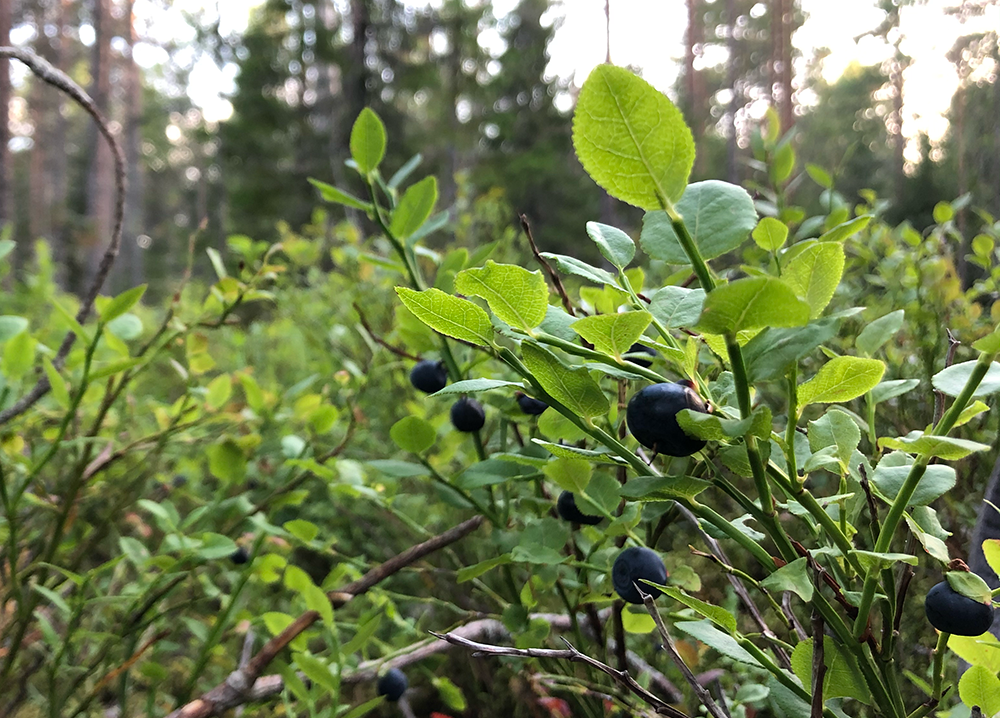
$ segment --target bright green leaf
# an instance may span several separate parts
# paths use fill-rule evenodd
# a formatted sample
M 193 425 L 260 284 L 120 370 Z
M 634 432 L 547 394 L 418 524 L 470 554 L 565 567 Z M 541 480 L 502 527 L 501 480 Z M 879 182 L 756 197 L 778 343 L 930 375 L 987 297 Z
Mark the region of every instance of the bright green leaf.
M 146 289 L 147 285 L 143 284 L 132 288 L 120 294 L 106 304 L 100 314 L 102 320 L 107 323 L 129 311 L 142 297 Z
M 325 201 L 340 204 L 367 212 L 373 211 L 371 203 L 362 200 L 332 185 L 317 180 L 309 177 L 308 181 L 319 190 L 321 196 Z
M 992 716 L 1000 711 L 1000 680 L 995 674 L 985 667 L 980 665 L 974 665 L 962 675 L 959 681 L 959 694 L 963 703 L 970 708 L 976 706 L 980 708 L 983 716 Z M 937 206 L 934 211 L 937 215 Z
M 632 260 L 635 253 L 635 243 L 624 231 L 612 226 L 591 221 L 586 224 L 586 229 L 589 236 L 597 245 L 603 256 L 613 265 L 622 271 Z
M 377 169 L 385 154 L 387 139 L 384 124 L 374 111 L 367 107 L 362 110 L 353 126 L 350 138 L 350 146 L 351 154 L 361 174 L 367 175 Z
M 956 397 L 961 393 L 969 379 L 977 363 L 976 361 L 968 361 L 947 367 L 933 376 L 932 381 L 934 388 L 949 396 Z M 992 362 L 981 382 L 973 393 L 971 397 L 983 397 L 994 393 L 1000 390 L 1000 364 Z
M 760 582 L 761 587 L 773 592 L 778 593 L 789 591 L 793 592 L 805 601 L 811 601 L 814 590 L 814 585 L 808 570 L 808 563 L 806 557 L 801 557 L 774 571 Z
M 644 310 L 620 313 L 590 316 L 574 322 L 570 327 L 593 346 L 596 350 L 619 359 L 636 343 L 652 320 L 652 315 Z
M 788 227 L 779 220 L 772 217 L 763 217 L 752 232 L 752 236 L 756 244 L 764 250 L 772 252 L 776 251 L 782 247 L 787 239 L 788 233 Z
M 856 339 L 856 346 L 859 351 L 867 356 L 871 356 L 894 335 L 902 328 L 904 320 L 904 310 L 897 310 L 881 317 L 866 325 Z
M 408 187 L 392 214 L 390 230 L 396 238 L 402 240 L 414 234 L 427 220 L 430 216 L 438 197 L 437 179 L 433 176 L 429 176 Z
M 510 326 L 528 331 L 537 326 L 545 319 L 548 302 L 548 287 L 540 271 L 531 272 L 517 265 L 499 264 L 489 260 L 484 267 L 463 270 L 455 276 L 455 288 L 458 293 L 484 298 L 495 315 Z
M 830 242 L 820 242 L 810 246 L 798 254 L 782 269 L 781 278 L 789 284 L 798 296 L 805 300 L 810 307 L 810 318 L 817 318 L 830 302 L 843 274 L 845 259 L 843 244 Z
M 482 346 L 489 346 L 492 340 L 493 328 L 487 313 L 471 301 L 452 296 L 437 289 L 430 289 L 419 291 L 404 287 L 396 287 L 396 291 L 404 305 L 418 318 L 428 326 L 437 331 L 448 336 Z
M 390 436 L 394 443 L 402 449 L 415 454 L 421 454 L 430 448 L 436 441 L 436 431 L 432 425 L 420 417 L 412 416 L 407 416 L 395 423 L 390 429 Z
M 579 416 L 590 418 L 605 414 L 609 408 L 609 402 L 600 387 L 590 376 L 588 371 L 582 368 L 572 369 L 565 366 L 552 353 L 531 344 L 523 343 L 521 349 L 525 365 L 546 392 Z
M 846 402 L 864 394 L 878 384 L 885 370 L 885 365 L 879 360 L 847 356 L 837 357 L 826 363 L 814 377 L 797 388 L 800 406 L 815 403 L 825 403 Z
M 717 288 L 707 296 L 698 327 L 703 332 L 714 334 L 724 334 L 761 327 L 788 327 L 806 324 L 809 319 L 810 307 L 799 299 L 788 284 L 774 277 L 752 277 L 738 280 Z

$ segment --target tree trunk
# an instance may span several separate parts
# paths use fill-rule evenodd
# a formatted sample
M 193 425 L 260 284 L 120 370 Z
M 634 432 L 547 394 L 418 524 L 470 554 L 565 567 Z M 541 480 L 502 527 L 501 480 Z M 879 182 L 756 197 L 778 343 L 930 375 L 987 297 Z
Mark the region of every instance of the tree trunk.
M 130 52 L 125 64 L 127 105 L 124 141 L 124 149 L 126 161 L 127 183 L 122 248 L 122 277 L 117 284 L 131 287 L 142 283 L 144 279 L 143 251 L 138 239 L 143 227 L 143 169 L 141 159 L 141 127 L 143 107 L 142 78 L 141 70 L 135 61 L 133 51 L 138 41 L 135 25 L 134 0 L 128 0 L 126 9 L 128 40 Z
M 10 61 L 3 57 L 0 61 L 0 225 L 14 221 L 11 183 L 12 175 L 9 146 L 10 139 L 9 110 L 11 95 Z M 12 22 L 12 0 L 0 0 L 0 46 L 10 46 L 10 34 Z
M 736 162 L 737 148 L 737 141 L 735 123 L 735 116 L 739 108 L 736 67 L 735 58 L 737 54 L 737 45 L 734 31 L 738 15 L 735 0 L 726 0 L 726 21 L 728 28 L 727 46 L 729 53 L 729 58 L 727 74 L 727 86 L 733 91 L 726 120 L 727 131 L 726 164 L 727 181 L 733 184 L 739 184 L 738 171 Z
M 109 240 L 112 227 L 114 192 L 113 157 L 106 143 L 93 128 L 89 136 L 90 158 L 87 187 L 87 213 L 90 231 L 85 234 L 84 245 L 87 273 L 85 284 L 89 283 L 96 274 L 105 246 Z M 110 84 L 111 43 L 113 32 L 111 25 L 110 0 L 93 0 L 95 40 L 92 52 L 91 67 L 92 80 L 90 94 L 101 113 L 108 120 L 111 101 Z
M 783 131 L 787 132 L 795 123 L 793 99 L 793 79 L 792 46 L 791 40 L 794 29 L 795 11 L 795 5 L 794 0 L 780 0 L 781 13 L 780 24 L 782 29 L 780 53 L 780 70 L 779 75 L 781 86 L 781 109 L 780 114 Z

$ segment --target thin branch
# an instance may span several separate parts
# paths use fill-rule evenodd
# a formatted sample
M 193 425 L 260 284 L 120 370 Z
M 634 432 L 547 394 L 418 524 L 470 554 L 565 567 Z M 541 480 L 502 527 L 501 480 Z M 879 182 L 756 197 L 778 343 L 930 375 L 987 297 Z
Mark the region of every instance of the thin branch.
M 946 329 L 949 345 L 949 349 L 946 357 L 944 369 L 952 365 L 957 348 L 961 344 L 955 337 L 950 329 Z M 945 398 L 943 393 L 939 391 L 935 391 L 934 410 L 934 424 L 937 425 L 940 421 L 944 414 L 945 406 Z
M 642 587 L 637 587 L 647 610 L 654 620 L 663 642 L 663 646 L 682 673 L 698 699 L 705 707 L 713 718 L 728 718 L 725 713 L 717 704 L 705 687 L 701 684 L 681 657 L 659 613 L 652 595 L 645 592 Z
M 119 252 L 122 235 L 124 212 L 126 177 L 124 153 L 110 126 L 91 97 L 67 75 L 42 58 L 25 49 L 5 46 L 0 48 L 0 56 L 19 60 L 27 66 L 37 77 L 68 95 L 92 117 L 113 153 L 116 190 L 114 224 L 110 240 L 91 284 L 83 298 L 76 319 L 81 325 L 85 322 Z M 0 412 L 0 426 L 25 412 L 51 389 L 46 374 L 23 396 L 9 408 Z M 52 362 L 57 369 L 61 368 L 76 338 L 75 332 L 69 331 L 64 338 Z
M 439 634 L 431 632 L 435 636 L 454 645 L 474 651 L 473 657 L 485 655 L 541 658 L 566 660 L 586 664 L 606 674 L 653 707 L 658 714 L 678 718 L 689 718 L 686 714 L 678 710 L 640 685 L 625 671 L 619 671 L 579 651 L 563 638 L 568 649 L 541 649 L 537 648 L 519 649 L 476 642 L 454 634 Z
M 812 618 L 813 653 L 812 660 L 812 685 L 811 718 L 822 718 L 824 705 L 823 697 L 826 668 L 824 656 L 824 620 L 819 611 L 814 608 Z M 821 591 L 823 583 L 819 573 L 816 573 L 814 579 L 816 592 Z
M 528 240 L 534 258 L 541 264 L 548 274 L 551 280 L 553 285 L 560 296 L 563 304 L 568 314 L 575 317 L 576 313 L 564 286 L 559 276 L 555 271 L 541 255 L 536 244 L 526 215 L 520 213 L 519 218 L 522 229 Z
M 420 361 L 420 357 L 411 354 L 405 350 L 389 343 L 385 340 L 373 330 L 359 305 L 355 302 L 352 306 L 357 313 L 361 324 L 373 341 L 382 346 L 392 353 L 398 356 L 415 361 Z
M 239 668 L 228 676 L 225 681 L 198 698 L 170 713 L 168 718 L 204 718 L 219 715 L 229 709 L 248 702 L 256 681 L 268 664 L 298 636 L 321 617 L 317 611 L 308 611 L 300 616 L 281 633 L 270 640 L 245 666 Z M 426 541 L 411 547 L 370 570 L 360 578 L 337 591 L 326 594 L 334 608 L 340 608 L 392 575 L 430 554 L 461 539 L 479 527 L 484 521 L 483 516 L 476 516 Z

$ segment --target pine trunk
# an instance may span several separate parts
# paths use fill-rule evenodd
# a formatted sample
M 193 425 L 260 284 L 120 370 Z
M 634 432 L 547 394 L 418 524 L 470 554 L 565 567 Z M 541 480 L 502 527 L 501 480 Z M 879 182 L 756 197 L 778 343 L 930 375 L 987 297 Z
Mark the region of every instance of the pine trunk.
M 14 221 L 11 182 L 12 178 L 11 157 L 9 149 L 10 129 L 8 120 L 11 95 L 10 62 L 7 58 L 0 58 L 0 225 Z M 9 46 L 12 21 L 12 0 L 0 0 L 0 46 Z
M 141 158 L 141 128 L 143 108 L 142 77 L 141 70 L 134 58 L 134 53 L 130 52 L 125 64 L 127 105 L 124 141 L 124 149 L 126 162 L 127 182 L 120 276 L 125 275 L 119 283 L 129 287 L 136 286 L 144 281 L 143 249 L 138 239 L 143 227 L 143 168 Z M 127 0 L 128 39 L 130 50 L 135 48 L 138 39 L 135 27 L 134 0 Z
M 89 284 L 96 273 L 111 234 L 114 196 L 113 156 L 103 137 L 94 128 L 90 135 L 90 161 L 87 186 L 87 212 L 89 229 L 83 240 L 87 274 L 85 284 Z M 94 18 L 95 40 L 92 52 L 90 94 L 100 112 L 110 121 L 110 87 L 111 41 L 113 34 L 111 25 L 110 0 L 94 0 Z

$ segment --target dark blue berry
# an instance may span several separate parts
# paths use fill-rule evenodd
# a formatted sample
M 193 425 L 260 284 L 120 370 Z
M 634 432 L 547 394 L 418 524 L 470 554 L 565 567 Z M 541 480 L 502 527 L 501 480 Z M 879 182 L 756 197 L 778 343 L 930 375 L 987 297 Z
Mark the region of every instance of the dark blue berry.
M 641 604 L 643 599 L 635 585 L 641 578 L 662 585 L 666 583 L 668 574 L 659 555 L 651 549 L 643 547 L 630 547 L 621 552 L 613 564 L 612 579 L 614 590 L 621 598 L 630 603 Z M 640 584 L 642 592 L 651 595 L 656 598 L 662 595 L 661 591 L 645 584 Z
M 993 604 L 984 604 L 963 595 L 953 589 L 947 581 L 943 581 L 931 588 L 925 599 L 925 612 L 930 623 L 941 632 L 964 636 L 978 636 L 989 630 L 993 622 Z
M 462 397 L 453 404 L 450 411 L 451 422 L 456 429 L 463 432 L 474 432 L 479 430 L 485 425 L 485 411 L 482 405 L 474 399 Z
M 628 428 L 640 444 L 661 454 L 678 457 L 688 456 L 703 448 L 707 444 L 703 440 L 687 435 L 679 426 L 675 415 L 684 408 L 707 413 L 707 405 L 687 383 L 655 383 L 645 387 L 631 397 L 626 414 Z
M 516 396 L 516 401 L 523 412 L 530 415 L 539 415 L 548 408 L 548 404 L 519 392 Z
M 575 500 L 574 494 L 568 491 L 563 491 L 560 495 L 557 501 L 557 512 L 562 519 L 574 523 L 588 525 L 594 525 L 598 524 L 602 521 L 603 517 L 583 514 L 577 506 Z
M 397 668 L 393 668 L 378 678 L 377 685 L 377 694 L 381 696 L 385 696 L 388 701 L 392 702 L 396 702 L 402 697 L 408 686 L 408 680 L 405 674 Z
M 439 391 L 446 386 L 448 379 L 448 373 L 443 361 L 422 360 L 415 365 L 410 373 L 411 384 L 417 389 L 429 394 Z

